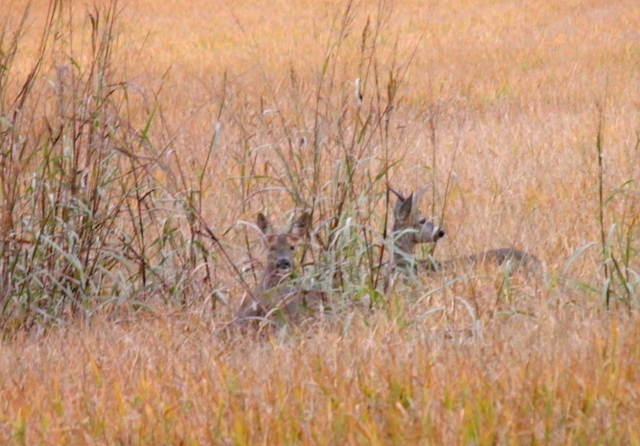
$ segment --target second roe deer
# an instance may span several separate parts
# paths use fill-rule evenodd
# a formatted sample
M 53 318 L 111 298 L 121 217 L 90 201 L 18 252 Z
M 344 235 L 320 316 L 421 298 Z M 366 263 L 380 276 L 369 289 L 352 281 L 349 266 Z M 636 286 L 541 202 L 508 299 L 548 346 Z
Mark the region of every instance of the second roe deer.
M 300 285 L 292 281 L 291 276 L 295 266 L 295 249 L 302 238 L 307 232 L 310 224 L 310 214 L 306 213 L 302 214 L 294 223 L 292 231 L 288 233 L 275 233 L 267 217 L 259 212 L 257 219 L 257 226 L 261 230 L 267 249 L 267 258 L 262 277 L 258 285 L 246 299 L 241 306 L 238 316 L 240 321 L 257 320 L 265 320 L 273 317 L 286 322 L 297 322 L 312 312 L 324 311 L 328 307 L 329 301 L 327 296 L 324 292 L 317 290 L 306 290 Z
M 474 254 L 443 261 L 431 259 L 421 260 L 415 260 L 415 249 L 418 244 L 427 243 L 435 243 L 445 235 L 445 230 L 424 218 L 418 207 L 419 200 L 426 190 L 426 187 L 415 196 L 412 194 L 406 198 L 394 191 L 398 198 L 394 211 L 394 219 L 393 232 L 395 237 L 394 258 L 394 263 L 400 270 L 416 272 L 420 269 L 435 272 L 443 272 L 485 265 L 508 269 L 509 272 L 522 271 L 529 271 L 544 276 L 543 266 L 540 260 L 531 254 L 521 250 L 509 247 L 494 249 Z

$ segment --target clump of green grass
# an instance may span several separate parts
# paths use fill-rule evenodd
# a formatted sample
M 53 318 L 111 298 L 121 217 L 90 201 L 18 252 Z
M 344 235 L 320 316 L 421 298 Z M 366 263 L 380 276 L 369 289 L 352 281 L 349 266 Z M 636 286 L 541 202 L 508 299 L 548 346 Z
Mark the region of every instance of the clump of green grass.
M 599 109 L 598 127 L 595 144 L 596 186 L 594 192 L 597 204 L 597 213 L 596 218 L 599 230 L 599 239 L 588 243 L 576 250 L 566 263 L 561 279 L 566 284 L 570 284 L 586 295 L 595 296 L 608 311 L 620 304 L 630 310 L 637 309 L 639 302 L 638 292 L 640 285 L 640 274 L 638 270 L 637 257 L 640 247 L 636 232 L 640 216 L 637 202 L 638 188 L 637 181 L 633 178 L 638 150 L 638 138 L 634 148 L 625 151 L 629 178 L 617 187 L 613 187 L 607 173 L 605 103 Z M 574 262 L 595 247 L 599 248 L 595 269 L 589 281 L 571 279 L 568 274 Z
M 390 38 L 385 29 L 391 5 L 381 4 L 377 15 L 366 21 L 361 29 L 356 29 L 357 6 L 350 1 L 334 17 L 320 67 L 312 67 L 314 85 L 302 84 L 298 79 L 310 77 L 308 72 L 300 73 L 292 66 L 286 79 L 271 80 L 271 74 L 262 69 L 265 92 L 248 108 L 242 90 L 236 86 L 222 114 L 229 122 L 225 126 L 231 134 L 241 135 L 233 149 L 238 177 L 232 179 L 239 193 L 243 213 L 268 208 L 284 213 L 292 209 L 310 211 L 315 223 L 312 241 L 302 258 L 308 274 L 319 276 L 316 280 L 341 308 L 364 299 L 369 304 L 383 301 L 383 290 L 388 277 L 386 265 L 390 247 L 387 238 L 389 219 L 389 189 L 393 168 L 401 162 L 403 153 L 394 147 L 395 132 L 394 119 L 401 101 L 401 87 L 413 57 L 411 50 L 402 57 L 396 46 L 385 48 L 381 41 Z M 355 39 L 359 46 L 358 58 L 354 60 L 346 57 Z M 352 79 L 348 83 L 343 80 L 345 72 L 352 72 Z M 259 65 L 261 54 L 255 53 Z
M 90 10 L 81 29 L 76 29 L 71 5 L 52 0 L 40 38 L 39 50 L 26 75 L 21 77 L 15 62 L 22 59 L 21 46 L 26 35 L 30 8 L 26 7 L 18 24 L 5 21 L 0 36 L 0 127 L 0 198 L 3 216 L 0 225 L 0 324 L 5 331 L 64 319 L 69 315 L 89 316 L 103 309 L 123 311 L 147 306 L 150 298 L 184 303 L 194 292 L 193 270 L 205 254 L 198 220 L 194 216 L 193 194 L 185 193 L 180 181 L 179 172 L 168 160 L 171 154 L 152 137 L 159 105 L 149 100 L 150 92 L 127 80 L 119 65 L 118 23 L 121 9 L 117 1 Z M 202 280 L 208 284 L 208 294 L 213 288 L 211 272 L 207 269 Z

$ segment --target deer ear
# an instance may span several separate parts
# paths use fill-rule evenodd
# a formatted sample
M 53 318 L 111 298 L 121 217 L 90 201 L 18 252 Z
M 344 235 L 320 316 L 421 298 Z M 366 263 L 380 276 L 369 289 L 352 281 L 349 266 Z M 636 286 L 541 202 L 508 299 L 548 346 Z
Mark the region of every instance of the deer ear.
M 260 213 L 257 216 L 257 225 L 260 230 L 266 235 L 272 233 L 272 227 L 268 219 L 264 214 Z
M 403 200 L 399 198 L 397 202 L 394 210 L 395 218 L 400 221 L 404 221 L 409 218 L 412 212 L 413 204 L 413 193 Z
M 298 236 L 305 236 L 308 231 L 310 225 L 311 217 L 309 213 L 305 212 L 295 221 L 293 227 L 292 234 Z

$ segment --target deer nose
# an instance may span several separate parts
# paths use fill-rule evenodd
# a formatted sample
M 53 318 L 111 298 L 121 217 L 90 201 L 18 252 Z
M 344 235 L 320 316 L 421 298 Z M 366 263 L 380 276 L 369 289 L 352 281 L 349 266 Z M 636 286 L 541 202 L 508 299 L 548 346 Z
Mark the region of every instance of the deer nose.
M 437 241 L 445 236 L 446 233 L 445 232 L 442 228 L 436 226 L 433 237 L 434 242 L 435 241 Z
M 276 263 L 276 267 L 277 269 L 286 270 L 291 269 L 292 265 L 290 260 L 285 258 L 281 258 L 283 259 L 278 259 L 278 261 Z

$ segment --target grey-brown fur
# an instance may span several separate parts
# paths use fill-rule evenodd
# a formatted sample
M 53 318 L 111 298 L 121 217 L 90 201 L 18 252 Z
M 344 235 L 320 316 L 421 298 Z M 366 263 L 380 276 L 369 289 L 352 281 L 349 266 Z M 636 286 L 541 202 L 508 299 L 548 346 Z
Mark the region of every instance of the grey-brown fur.
M 414 197 L 413 193 L 405 199 L 398 194 L 398 200 L 394 209 L 394 220 L 393 231 L 395 247 L 393 256 L 395 265 L 401 269 L 405 269 L 410 268 L 412 262 L 415 264 L 415 248 L 418 244 L 427 243 L 435 243 L 446 234 L 444 230 L 425 217 L 418 208 L 417 204 L 424 192 L 424 189 Z
M 243 321 L 277 318 L 286 321 L 298 321 L 311 311 L 321 311 L 328 307 L 329 301 L 325 293 L 317 290 L 306 290 L 291 282 L 291 274 L 295 266 L 295 249 L 300 240 L 308 231 L 310 223 L 310 214 L 304 213 L 296 220 L 290 233 L 275 234 L 267 217 L 260 213 L 257 218 L 257 226 L 262 231 L 267 250 L 267 256 L 266 263 L 262 277 L 258 285 L 242 304 L 238 314 L 238 320 Z
M 420 269 L 435 272 L 440 272 L 484 265 L 492 265 L 503 268 L 509 268 L 510 272 L 515 272 L 524 270 L 544 274 L 542 262 L 534 256 L 524 251 L 509 247 L 501 248 L 443 261 L 433 259 L 425 260 L 415 260 L 415 249 L 418 244 L 427 243 L 435 243 L 445 235 L 445 231 L 430 221 L 426 220 L 418 208 L 419 200 L 424 191 L 415 197 L 411 194 L 407 199 L 396 193 L 398 200 L 394 209 L 394 224 L 393 229 L 395 240 L 394 261 L 398 269 L 406 271 L 413 266 L 414 270 Z
M 455 269 L 462 269 L 468 266 L 484 264 L 484 265 L 491 264 L 503 268 L 509 267 L 511 272 L 528 270 L 536 272 L 542 272 L 542 263 L 538 258 L 524 251 L 513 248 L 500 248 L 444 261 L 420 261 L 420 265 L 431 271 L 445 271 Z

